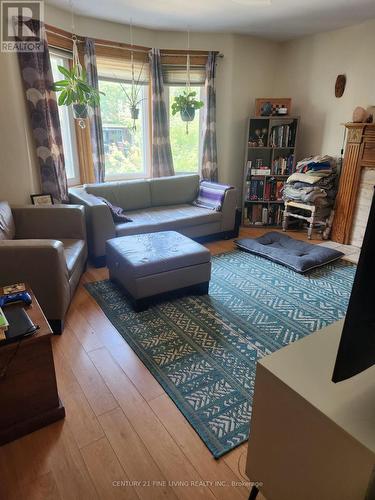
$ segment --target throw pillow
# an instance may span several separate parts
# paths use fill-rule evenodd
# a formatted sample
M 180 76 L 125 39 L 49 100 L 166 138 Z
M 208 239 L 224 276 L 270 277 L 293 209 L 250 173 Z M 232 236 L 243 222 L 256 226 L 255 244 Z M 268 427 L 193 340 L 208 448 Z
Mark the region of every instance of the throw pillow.
M 132 219 L 128 218 L 125 214 L 123 208 L 114 205 L 106 199 L 102 197 L 97 197 L 106 204 L 110 210 L 112 217 L 114 222 L 118 222 L 125 223 L 132 222 Z

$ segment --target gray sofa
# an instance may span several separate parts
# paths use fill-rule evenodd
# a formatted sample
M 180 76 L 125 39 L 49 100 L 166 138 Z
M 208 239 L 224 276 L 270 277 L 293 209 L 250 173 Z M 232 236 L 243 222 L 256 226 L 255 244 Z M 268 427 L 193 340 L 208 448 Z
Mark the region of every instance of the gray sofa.
M 237 201 L 237 194 L 236 189 L 231 189 L 226 192 L 223 206 L 220 212 L 191 205 L 198 195 L 199 187 L 199 175 L 184 175 L 179 176 L 142 180 L 110 182 L 99 184 L 92 184 L 70 189 L 70 202 L 76 204 L 81 204 L 85 206 L 88 235 L 88 245 L 90 258 L 96 266 L 105 265 L 105 247 L 106 241 L 114 237 L 171 230 L 178 232 L 194 239 L 215 235 L 223 237 L 234 237 Z M 114 223 L 108 206 L 97 197 L 105 198 L 113 204 L 122 207 L 126 215 L 133 220 L 127 223 Z

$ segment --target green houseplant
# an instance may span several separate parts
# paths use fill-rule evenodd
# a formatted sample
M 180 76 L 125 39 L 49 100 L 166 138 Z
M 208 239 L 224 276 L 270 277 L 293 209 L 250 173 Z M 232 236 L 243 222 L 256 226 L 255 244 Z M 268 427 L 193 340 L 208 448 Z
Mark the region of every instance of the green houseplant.
M 179 112 L 181 117 L 182 121 L 186 122 L 186 133 L 188 133 L 188 122 L 194 121 L 195 115 L 195 111 L 198 110 L 204 106 L 203 101 L 196 99 L 196 91 L 192 91 L 187 88 L 180 94 L 175 97 L 171 107 L 173 116 Z
M 126 100 L 130 110 L 132 120 L 137 120 L 139 116 L 139 104 L 145 99 L 139 96 L 142 88 L 138 81 L 136 84 L 132 84 L 130 91 L 130 93 L 121 83 L 121 87 L 125 95 Z
M 53 83 L 53 90 L 60 93 L 58 100 L 58 105 L 61 106 L 65 105 L 67 106 L 72 105 L 73 109 L 74 119 L 83 120 L 88 117 L 88 106 L 93 106 L 99 104 L 100 100 L 100 94 L 103 94 L 87 83 L 87 79 L 85 70 L 80 71 L 79 67 L 76 65 L 69 69 L 62 66 L 58 66 L 59 72 L 66 78 L 64 79 Z

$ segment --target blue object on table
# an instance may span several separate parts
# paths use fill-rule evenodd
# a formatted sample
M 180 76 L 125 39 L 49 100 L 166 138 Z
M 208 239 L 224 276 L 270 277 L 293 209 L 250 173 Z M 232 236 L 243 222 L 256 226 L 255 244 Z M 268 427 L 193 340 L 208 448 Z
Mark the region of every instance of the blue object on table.
M 30 294 L 26 291 L 21 291 L 23 292 L 19 292 L 5 295 L 0 297 L 0 307 L 4 307 L 6 305 L 10 303 L 20 302 L 24 302 L 26 305 L 30 305 L 32 303 L 32 299 Z

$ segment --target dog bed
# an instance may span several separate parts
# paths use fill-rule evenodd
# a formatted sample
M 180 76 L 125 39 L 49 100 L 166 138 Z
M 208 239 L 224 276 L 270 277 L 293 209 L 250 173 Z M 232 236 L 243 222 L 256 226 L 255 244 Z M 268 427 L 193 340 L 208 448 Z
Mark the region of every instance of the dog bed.
M 284 234 L 277 232 L 269 232 L 260 237 L 254 239 L 250 238 L 246 238 L 235 240 L 236 245 L 242 250 L 255 254 L 287 267 L 299 273 L 304 273 L 338 259 L 345 254 L 336 250 L 319 245 L 308 243 L 294 239 Z

